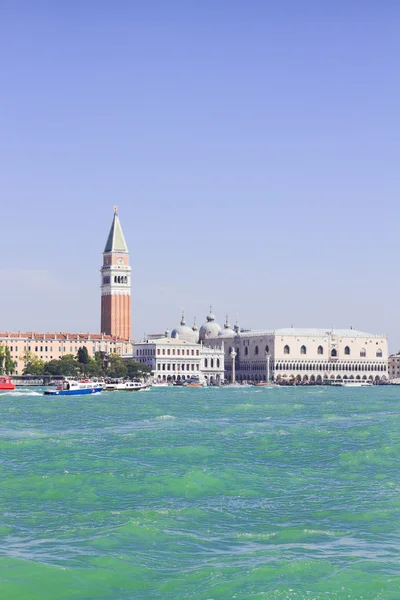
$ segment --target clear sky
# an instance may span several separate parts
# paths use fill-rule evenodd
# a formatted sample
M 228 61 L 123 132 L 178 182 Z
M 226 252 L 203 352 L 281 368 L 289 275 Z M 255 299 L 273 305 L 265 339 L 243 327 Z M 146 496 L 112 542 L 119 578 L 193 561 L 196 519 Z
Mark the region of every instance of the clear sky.
M 99 331 L 100 314 L 100 266 L 115 204 L 118 208 L 133 267 L 132 305 L 134 337 L 178 323 L 181 307 L 201 325 L 211 303 L 219 321 L 238 315 L 241 326 L 254 328 L 350 326 L 375 333 L 388 332 L 391 351 L 400 349 L 399 299 L 400 81 L 400 3 L 396 1 L 196 1 L 100 1 L 28 2 L 3 0 L 0 5 L 0 120 L 1 266 L 0 330 Z

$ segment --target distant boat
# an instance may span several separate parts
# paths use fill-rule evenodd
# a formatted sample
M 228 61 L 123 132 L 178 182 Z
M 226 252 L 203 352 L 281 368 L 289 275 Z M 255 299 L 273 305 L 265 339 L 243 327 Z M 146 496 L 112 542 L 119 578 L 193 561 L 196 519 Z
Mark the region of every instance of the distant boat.
M 371 381 L 365 381 L 341 380 L 337 380 L 330 382 L 328 385 L 336 387 L 369 387 L 374 385 Z
M 103 389 L 106 391 L 138 391 L 146 389 L 150 386 L 141 382 L 137 382 L 127 381 L 128 382 L 110 383 L 106 383 Z
M 10 377 L 8 376 L 0 376 L 0 391 L 11 391 L 15 389 L 15 384 L 13 383 L 12 382 Z
M 45 390 L 44 395 L 56 396 L 63 395 L 89 395 L 97 393 L 102 391 L 103 389 L 102 385 L 97 382 L 95 383 L 88 380 L 84 380 L 78 381 L 70 378 L 66 378 L 56 389 L 50 390 Z

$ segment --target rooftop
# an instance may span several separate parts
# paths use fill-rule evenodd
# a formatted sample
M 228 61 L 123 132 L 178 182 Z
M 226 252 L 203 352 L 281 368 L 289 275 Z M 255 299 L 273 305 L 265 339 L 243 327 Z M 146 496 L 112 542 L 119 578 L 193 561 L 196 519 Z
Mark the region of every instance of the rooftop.
M 102 340 L 107 341 L 126 342 L 129 340 L 119 339 L 118 337 L 104 334 L 92 333 L 81 333 L 59 332 L 49 332 L 45 333 L 35 332 L 0 332 L 0 339 L 11 339 L 52 340 L 68 340 L 85 341 L 89 340 L 98 341 Z

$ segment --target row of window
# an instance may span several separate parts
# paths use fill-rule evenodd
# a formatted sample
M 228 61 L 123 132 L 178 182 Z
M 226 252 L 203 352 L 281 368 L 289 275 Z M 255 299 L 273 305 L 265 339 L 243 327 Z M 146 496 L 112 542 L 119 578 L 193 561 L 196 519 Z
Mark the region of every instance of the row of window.
M 199 356 L 199 351 L 197 348 L 196 351 L 193 349 L 186 349 L 186 356 Z M 162 355 L 168 354 L 166 355 L 171 355 L 171 349 L 168 348 L 167 351 L 163 348 L 164 349 L 157 348 L 157 355 L 163 354 Z M 172 355 L 180 355 L 184 356 L 185 354 L 185 349 L 181 349 L 183 350 L 173 348 L 172 351 Z
M 94 346 L 94 349 L 100 349 L 100 346 L 107 347 L 116 346 L 116 342 L 104 342 L 92 341 L 94 342 L 86 342 L 83 345 L 75 346 L 75 351 L 77 351 L 79 347 L 86 346 L 90 343 Z M 24 351 L 28 350 L 29 351 L 33 350 L 33 347 L 35 352 L 43 352 L 43 347 L 45 352 L 53 352 L 53 346 L 30 346 L 32 345 L 26 346 L 26 344 L 23 348 Z M 21 351 L 22 347 L 21 348 L 16 345 L 14 346 L 8 346 L 11 352 L 16 351 L 14 352 Z M 66 347 L 64 346 L 59 346 L 59 352 L 65 351 Z M 70 351 L 72 351 L 74 347 L 70 346 Z
M 259 346 L 255 346 L 254 350 L 254 354 L 257 355 L 259 355 L 259 350 L 260 352 Z M 244 350 L 245 356 L 247 356 L 249 350 L 247 346 L 246 346 Z M 265 353 L 269 353 L 270 350 L 268 345 L 266 345 L 265 348 Z M 239 356 L 240 352 L 239 346 L 238 348 L 237 346 L 236 351 L 237 356 Z M 230 355 L 232 351 L 232 347 L 231 348 L 230 346 L 228 351 Z
M 300 354 L 305 355 L 307 354 L 307 349 L 305 345 L 302 345 L 300 349 Z M 324 348 L 320 345 L 317 350 L 317 355 L 324 355 Z M 346 346 L 344 349 L 344 355 L 350 356 L 351 352 L 350 347 Z M 290 354 L 290 346 L 285 344 L 284 351 L 285 356 Z M 376 354 L 376 358 L 382 358 L 383 353 L 381 349 L 377 349 Z M 337 357 L 337 351 L 334 347 L 331 351 L 331 357 Z M 366 351 L 364 347 L 360 351 L 360 357 L 366 357 Z
M 210 368 L 214 368 L 214 360 L 212 357 L 210 360 Z M 207 368 L 208 368 L 208 362 L 209 362 L 207 358 L 205 358 L 204 361 L 204 367 Z M 220 359 L 216 359 L 216 367 L 219 368 L 220 368 Z
M 329 371 L 333 370 L 342 371 L 386 371 L 386 364 L 355 364 L 347 363 L 343 365 L 338 363 L 324 364 L 305 364 L 301 363 L 297 364 L 293 363 L 281 364 L 277 363 L 275 366 L 275 370 L 283 370 L 294 371 L 298 370 L 317 371 Z
M 307 347 L 303 344 L 300 349 L 300 355 L 307 355 Z M 283 351 L 285 355 L 289 355 L 291 351 L 289 345 L 285 345 Z M 349 346 L 344 347 L 344 354 L 348 356 L 352 353 Z M 320 345 L 317 350 L 317 355 L 324 355 L 324 348 Z M 376 358 L 382 358 L 383 354 L 381 349 L 377 349 L 376 354 Z M 366 358 L 366 349 L 362 348 L 360 351 L 360 357 Z M 331 357 L 337 357 L 337 351 L 334 347 L 331 351 Z M 255 355 L 259 355 L 259 347 L 255 345 L 254 352 Z M 248 356 L 249 352 L 249 348 L 246 346 L 244 349 L 244 355 Z M 240 350 L 237 346 L 236 352 L 238 358 L 240 354 Z M 265 352 L 269 354 L 269 347 L 268 344 L 265 348 Z M 229 347 L 229 355 L 232 351 L 232 347 Z
M 199 371 L 199 364 L 189 363 L 185 364 L 167 363 L 157 363 L 157 370 L 178 371 L 185 371 L 183 370 L 190 371 L 188 370 L 195 371 Z

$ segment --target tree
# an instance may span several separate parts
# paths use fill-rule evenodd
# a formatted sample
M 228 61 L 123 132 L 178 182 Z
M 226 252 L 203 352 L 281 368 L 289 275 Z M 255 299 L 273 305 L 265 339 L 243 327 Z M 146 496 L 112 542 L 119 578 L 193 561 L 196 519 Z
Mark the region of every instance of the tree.
M 103 372 L 102 362 L 97 361 L 91 358 L 89 358 L 89 362 L 85 367 L 85 371 L 84 369 L 85 374 L 89 377 L 99 377 L 104 376 L 104 370 Z
M 132 361 L 127 361 L 126 363 L 127 369 L 127 373 L 130 378 L 141 378 L 150 375 L 152 371 L 151 367 L 147 365 L 138 362 Z
M 29 351 L 25 351 L 21 358 L 23 360 L 24 364 L 23 374 L 38 375 L 42 375 L 45 370 L 45 364 L 43 360 L 39 359 L 36 355 Z
M 45 372 L 51 375 L 56 375 L 74 377 L 80 374 L 79 364 L 75 357 L 71 353 L 63 356 L 58 360 L 54 360 L 50 361 L 44 365 Z
M 51 375 L 54 376 L 61 375 L 60 369 L 60 365 L 59 360 L 54 359 L 50 361 L 45 363 L 45 374 Z
M 110 354 L 107 360 L 108 364 L 107 369 L 107 376 L 113 378 L 123 378 L 127 376 L 127 367 L 119 355 L 115 354 Z
M 89 356 L 88 351 L 86 346 L 85 346 L 78 348 L 77 358 L 78 362 L 84 365 L 86 365 L 88 364 L 90 359 Z
M 0 345 L 0 374 L 5 374 L 9 375 L 13 372 L 16 366 L 16 362 L 12 360 L 10 350 L 8 346 L 4 346 Z

